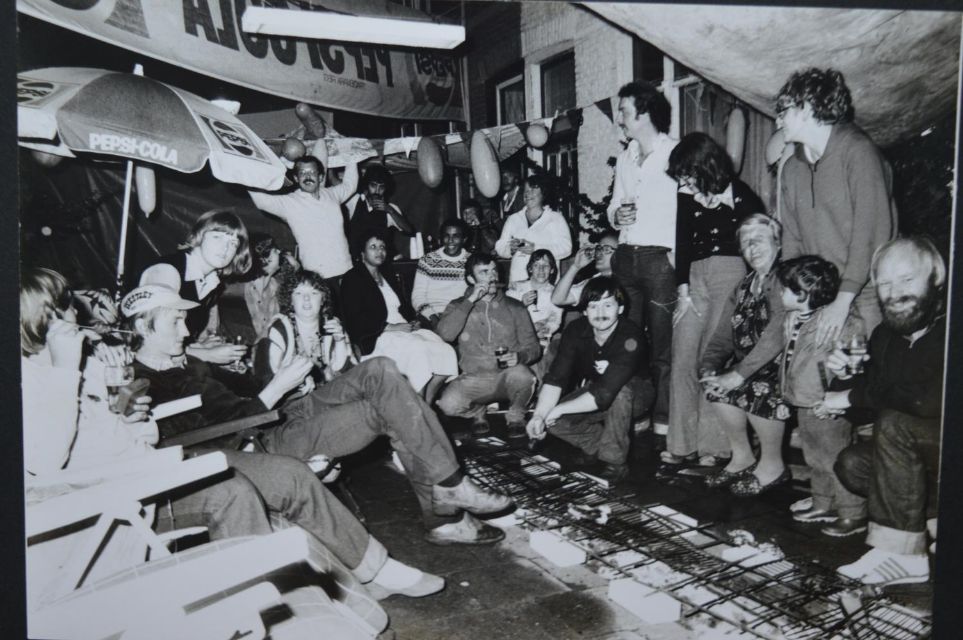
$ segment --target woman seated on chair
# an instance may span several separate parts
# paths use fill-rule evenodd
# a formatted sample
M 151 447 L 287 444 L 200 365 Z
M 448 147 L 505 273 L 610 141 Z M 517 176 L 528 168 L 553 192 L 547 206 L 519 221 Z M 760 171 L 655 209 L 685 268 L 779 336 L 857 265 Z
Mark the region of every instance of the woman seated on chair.
M 379 355 L 391 358 L 417 391 L 422 392 L 429 405 L 446 378 L 458 374 L 457 357 L 454 349 L 432 331 L 420 328 L 415 319 L 415 313 L 397 276 L 385 263 L 387 255 L 385 237 L 376 229 L 363 234 L 363 244 L 357 249 L 361 262 L 344 275 L 342 281 L 344 320 L 351 339 L 359 350 L 362 361 Z
M 258 378 L 265 381 L 270 380 L 281 366 L 296 356 L 305 356 L 315 364 L 312 371 L 295 393 L 301 396 L 311 391 L 319 383 L 331 380 L 352 361 L 356 361 L 352 352 L 352 348 L 341 322 L 334 314 L 331 288 L 320 275 L 312 271 L 298 270 L 287 272 L 278 289 L 277 296 L 280 312 L 268 325 L 266 338 L 261 340 L 256 347 L 255 364 L 255 373 Z
M 564 310 L 552 303 L 552 296 L 558 273 L 557 263 L 552 253 L 546 249 L 538 249 L 532 253 L 527 265 L 528 280 L 517 281 L 512 283 L 505 294 L 520 301 L 525 304 L 533 323 L 542 348 L 542 356 L 533 369 L 539 379 L 547 372 L 555 353 L 553 346 L 557 344 L 557 340 L 552 341 L 561 326 Z

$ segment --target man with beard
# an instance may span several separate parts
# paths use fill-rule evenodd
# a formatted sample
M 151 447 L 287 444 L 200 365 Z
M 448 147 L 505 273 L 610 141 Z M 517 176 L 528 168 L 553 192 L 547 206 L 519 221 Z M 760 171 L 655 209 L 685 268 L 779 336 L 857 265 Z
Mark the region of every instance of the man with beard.
M 834 469 L 843 484 L 855 494 L 868 496 L 868 544 L 874 548 L 855 562 L 838 568 L 839 574 L 874 585 L 923 582 L 929 579 L 929 564 L 926 552 L 927 507 L 935 511 L 938 472 L 946 323 L 942 297 L 946 276 L 944 260 L 930 241 L 920 237 L 894 239 L 884 244 L 874 253 L 870 272 L 879 297 L 883 320 L 872 334 L 865 373 L 853 377 L 846 374 L 846 364 L 867 356 L 848 356 L 838 349 L 827 358 L 826 366 L 842 380 L 851 379 L 847 390 L 829 391 L 816 410 L 828 416 L 855 406 L 877 410 L 873 442 L 851 445 L 838 456 Z
M 637 324 L 623 317 L 625 294 L 611 277 L 601 276 L 589 281 L 582 292 L 580 304 L 585 310 L 585 315 L 569 324 L 563 332 L 557 356 L 544 380 L 533 415 L 526 427 L 529 438 L 542 439 L 548 429 L 556 436 L 580 448 L 582 452 L 580 463 L 593 467 L 601 463 L 597 474 L 613 484 L 624 479 L 628 472 L 627 459 L 629 449 L 633 399 L 629 381 L 639 368 L 641 352 L 640 329 Z M 561 399 L 562 392 L 574 382 L 580 386 Z

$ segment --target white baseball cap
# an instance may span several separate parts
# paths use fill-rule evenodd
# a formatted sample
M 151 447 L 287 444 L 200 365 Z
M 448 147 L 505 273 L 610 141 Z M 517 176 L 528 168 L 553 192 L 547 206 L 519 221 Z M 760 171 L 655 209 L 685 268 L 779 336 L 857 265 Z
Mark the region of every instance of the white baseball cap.
M 178 310 L 186 310 L 198 307 L 199 303 L 182 299 L 177 292 L 166 286 L 159 284 L 145 284 L 134 289 L 124 296 L 121 302 L 121 311 L 126 318 L 157 308 L 162 307 Z

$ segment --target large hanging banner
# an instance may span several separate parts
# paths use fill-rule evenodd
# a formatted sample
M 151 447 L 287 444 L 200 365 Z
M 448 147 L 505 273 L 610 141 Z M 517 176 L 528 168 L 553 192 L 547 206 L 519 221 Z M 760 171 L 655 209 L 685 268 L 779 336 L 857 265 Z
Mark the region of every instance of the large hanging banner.
M 423 49 L 400 50 L 378 45 L 253 35 L 240 31 L 241 18 L 247 6 L 269 4 L 260 0 L 16 0 L 19 12 L 184 68 L 278 96 L 322 106 L 373 115 L 411 119 L 464 120 L 458 59 L 449 53 Z M 283 6 L 283 2 L 271 2 L 269 6 Z

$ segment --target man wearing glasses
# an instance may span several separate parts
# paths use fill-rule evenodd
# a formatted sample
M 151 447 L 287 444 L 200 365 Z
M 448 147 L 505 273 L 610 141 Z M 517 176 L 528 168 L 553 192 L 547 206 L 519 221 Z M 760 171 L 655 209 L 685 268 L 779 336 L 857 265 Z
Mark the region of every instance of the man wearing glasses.
M 837 298 L 821 311 L 816 340 L 825 345 L 837 337 L 851 307 L 855 305 L 869 334 L 882 320 L 875 288 L 868 285 L 871 257 L 877 248 L 894 237 L 897 231 L 897 212 L 892 196 L 892 170 L 878 148 L 868 136 L 852 122 L 854 113 L 851 96 L 842 74 L 835 70 L 810 68 L 793 74 L 781 89 L 776 99 L 777 126 L 783 130 L 787 143 L 796 143 L 795 154 L 785 163 L 782 173 L 783 260 L 806 254 L 818 255 L 834 263 L 843 280 Z

